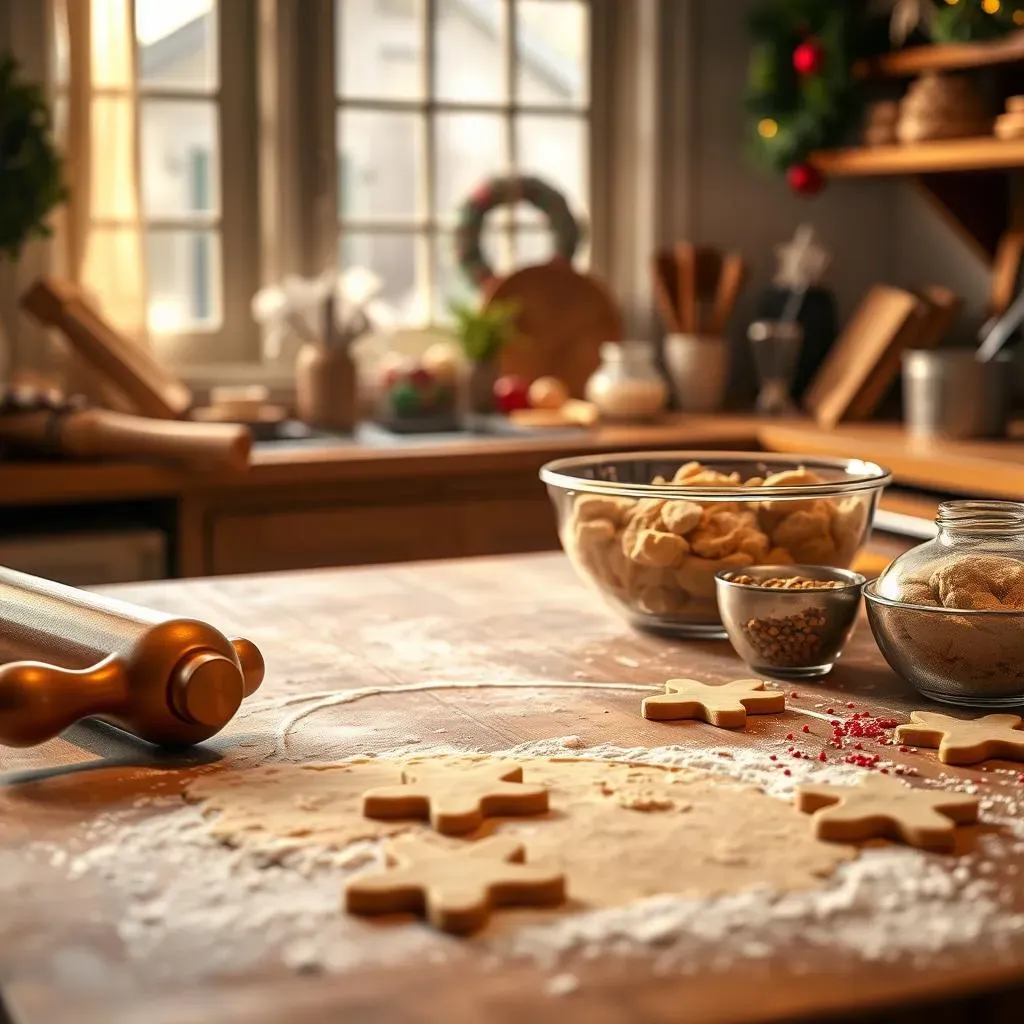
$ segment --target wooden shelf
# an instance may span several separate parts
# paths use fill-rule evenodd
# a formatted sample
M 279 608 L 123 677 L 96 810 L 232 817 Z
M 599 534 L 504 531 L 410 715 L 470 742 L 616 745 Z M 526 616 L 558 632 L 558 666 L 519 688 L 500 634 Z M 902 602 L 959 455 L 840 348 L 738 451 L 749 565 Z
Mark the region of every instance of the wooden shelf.
M 1024 168 L 1024 140 L 1003 140 L 990 135 L 976 138 L 948 140 L 906 145 L 859 147 L 822 151 L 812 154 L 811 163 L 824 174 L 834 176 L 866 176 L 909 175 Z
M 853 73 L 859 78 L 893 78 L 908 77 L 929 71 L 948 71 L 997 66 L 1024 60 L 1024 32 L 1016 32 L 1002 39 L 987 43 L 943 44 L 913 47 L 857 62 Z

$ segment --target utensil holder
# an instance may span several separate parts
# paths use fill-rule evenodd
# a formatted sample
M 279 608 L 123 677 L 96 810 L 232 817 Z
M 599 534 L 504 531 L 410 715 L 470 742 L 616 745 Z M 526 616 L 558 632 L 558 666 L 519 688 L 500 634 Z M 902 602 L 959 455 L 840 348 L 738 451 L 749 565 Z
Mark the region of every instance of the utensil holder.
M 53 738 L 80 719 L 94 716 L 160 746 L 187 746 L 204 741 L 219 732 L 232 718 L 244 699 L 256 691 L 265 675 L 261 652 L 248 639 L 229 640 L 207 623 L 151 610 L 0 567 L 0 664 L 0 709 L 0 744 L 17 747 L 33 746 Z
M 685 334 L 669 334 L 664 341 L 665 364 L 678 409 L 683 412 L 708 413 L 720 410 L 725 400 L 729 377 L 731 358 L 729 343 L 723 337 Z
M 975 359 L 975 349 L 943 350 L 910 350 L 903 356 L 903 387 L 905 424 L 910 434 L 919 437 L 939 437 L 949 439 L 993 438 L 1005 436 L 1013 381 L 1010 366 L 1012 355 L 1005 352 L 987 363 Z

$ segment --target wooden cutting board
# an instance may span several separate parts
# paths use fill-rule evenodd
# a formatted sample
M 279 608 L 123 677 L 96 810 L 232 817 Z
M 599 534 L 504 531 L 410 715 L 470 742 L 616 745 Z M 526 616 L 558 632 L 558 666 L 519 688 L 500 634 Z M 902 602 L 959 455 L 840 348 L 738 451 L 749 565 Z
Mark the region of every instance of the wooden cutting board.
M 866 418 L 873 413 L 899 369 L 900 353 L 915 345 L 928 318 L 929 305 L 911 292 L 882 285 L 872 287 L 848 323 L 813 380 L 804 399 L 805 408 L 822 427 L 831 428 L 845 420 Z
M 556 260 L 546 264 L 526 267 L 497 282 L 487 297 L 486 304 L 512 302 L 518 305 L 517 334 L 505 346 L 499 359 L 502 374 L 516 374 L 530 381 L 549 375 L 562 379 L 573 397 L 582 399 L 587 380 L 600 364 L 600 347 L 604 342 L 623 340 L 622 314 L 609 290 L 598 278 L 578 272 L 564 261 Z

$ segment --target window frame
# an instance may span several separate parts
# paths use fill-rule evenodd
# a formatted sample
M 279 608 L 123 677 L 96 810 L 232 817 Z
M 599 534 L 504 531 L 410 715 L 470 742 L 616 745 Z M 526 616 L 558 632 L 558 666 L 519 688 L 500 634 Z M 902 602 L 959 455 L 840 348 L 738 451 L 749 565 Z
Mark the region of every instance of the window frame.
M 220 260 L 213 263 L 219 274 L 221 321 L 216 327 L 150 334 L 150 346 L 156 355 L 175 368 L 215 364 L 231 366 L 261 360 L 260 334 L 251 317 L 251 300 L 259 285 L 259 219 L 252 214 L 258 208 L 256 36 L 256 15 L 252 4 L 218 0 L 216 7 L 217 86 L 213 89 L 135 85 L 139 116 L 146 100 L 213 102 L 216 110 L 217 158 L 219 209 L 212 217 L 201 215 L 194 218 L 196 225 L 212 225 L 219 237 Z M 150 226 L 173 228 L 189 218 L 147 217 L 144 207 L 139 214 L 143 233 Z M 136 142 L 141 148 L 141 131 Z
M 482 113 L 501 117 L 509 161 L 515 167 L 517 151 L 516 124 L 521 115 L 577 117 L 587 125 L 586 185 L 588 204 L 586 225 L 589 248 L 588 268 L 600 274 L 606 268 L 611 238 L 607 225 L 611 200 L 606 187 L 611 137 L 611 94 L 607 77 L 599 73 L 611 34 L 609 24 L 615 0 L 583 0 L 589 9 L 589 26 L 586 101 L 581 104 L 550 105 L 519 101 L 515 84 L 518 54 L 516 31 L 516 0 L 508 0 L 505 6 L 502 42 L 504 70 L 510 93 L 505 99 L 481 102 L 442 99 L 435 96 L 432 81 L 436 64 L 435 25 L 440 0 L 422 0 L 422 96 L 417 99 L 382 99 L 338 96 L 335 45 L 335 0 L 313 0 L 302 5 L 303 35 L 309 46 L 317 106 L 310 112 L 311 145 L 317 154 L 315 177 L 306 181 L 307 194 L 316 196 L 315 205 L 322 213 L 313 220 L 306 248 L 308 265 L 321 268 L 337 256 L 344 232 L 362 235 L 412 234 L 416 237 L 418 286 L 426 293 L 433 323 L 413 326 L 434 326 L 441 320 L 433 306 L 436 268 L 433 249 L 438 240 L 454 234 L 454 224 L 438 214 L 434 206 L 436 157 L 435 116 L 446 113 Z M 338 115 L 343 109 L 409 113 L 419 118 L 423 155 L 420 189 L 426 193 L 419 205 L 426 213 L 406 219 L 343 218 L 338 207 L 339 148 L 336 128 Z M 512 245 L 515 235 L 524 229 L 508 218 L 500 224 L 505 245 Z M 540 227 L 525 229 L 529 233 L 546 231 Z
M 237 106 L 244 116 L 223 118 L 222 215 L 226 223 L 240 222 L 240 230 L 224 230 L 221 262 L 225 270 L 222 331 L 178 336 L 161 347 L 160 355 L 201 397 L 210 386 L 225 383 L 264 383 L 283 401 L 294 387 L 290 351 L 275 360 L 264 357 L 259 329 L 250 318 L 251 299 L 260 286 L 279 282 L 286 274 L 316 275 L 338 250 L 334 214 L 337 201 L 336 152 L 334 144 L 333 0 L 254 0 L 253 4 L 226 1 L 220 11 L 232 8 L 241 23 L 237 29 L 219 25 L 218 40 L 220 67 L 238 72 L 221 78 L 222 104 Z M 635 156 L 636 124 L 631 90 L 620 87 L 624 76 L 636 75 L 649 58 L 654 39 L 632 26 L 638 8 L 654 6 L 659 12 L 656 22 L 676 22 L 688 32 L 668 31 L 660 43 L 674 52 L 659 63 L 658 76 L 670 96 L 684 83 L 694 0 L 670 0 L 686 11 L 667 19 L 664 0 L 590 0 L 589 108 L 590 112 L 589 195 L 590 271 L 606 280 L 619 297 L 627 316 L 648 301 L 646 282 L 640 280 L 648 257 L 638 244 L 637 222 L 650 221 L 662 235 L 673 228 L 630 187 L 623 188 L 623 158 Z M 689 118 L 673 123 L 661 116 L 662 127 L 672 127 L 673 144 L 652 171 L 677 187 L 663 189 L 669 215 L 682 214 L 690 202 L 677 186 L 688 165 Z M 40 23 L 47 19 L 45 45 L 28 45 L 41 68 L 49 64 L 53 20 L 44 15 L 50 4 L 39 4 Z M 232 155 L 242 155 L 239 180 L 225 187 Z M 238 342 L 225 350 L 219 336 L 231 332 Z M 31 325 L 17 323 L 18 338 L 32 333 Z

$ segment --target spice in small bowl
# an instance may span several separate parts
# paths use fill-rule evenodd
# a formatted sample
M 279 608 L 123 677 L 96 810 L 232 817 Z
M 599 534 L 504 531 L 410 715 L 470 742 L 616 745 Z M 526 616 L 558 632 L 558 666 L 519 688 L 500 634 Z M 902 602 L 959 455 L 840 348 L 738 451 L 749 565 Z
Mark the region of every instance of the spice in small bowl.
M 718 607 L 725 627 L 736 651 L 752 669 L 760 673 L 793 678 L 810 678 L 827 675 L 840 655 L 855 622 L 864 577 L 851 571 L 805 565 L 801 566 L 757 566 L 739 572 L 723 571 L 716 576 Z

